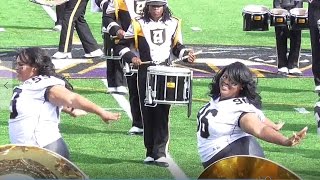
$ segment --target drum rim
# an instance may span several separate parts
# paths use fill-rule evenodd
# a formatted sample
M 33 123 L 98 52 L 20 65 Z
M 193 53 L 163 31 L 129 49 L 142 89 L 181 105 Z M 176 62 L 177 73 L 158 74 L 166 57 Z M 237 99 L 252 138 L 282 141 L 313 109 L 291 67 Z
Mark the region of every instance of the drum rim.
M 149 66 L 147 69 L 148 72 L 157 72 L 161 73 L 159 72 L 166 73 L 177 73 L 175 74 L 182 73 L 191 73 L 191 70 L 187 68 L 180 67 L 166 66 Z
M 270 15 L 277 16 L 288 16 L 290 14 L 288 10 L 280 8 L 274 8 L 269 11 L 270 13 Z M 274 11 L 277 10 L 285 12 L 286 13 L 278 14 L 274 14 Z
M 289 11 L 289 12 L 291 16 L 302 17 L 307 17 L 308 15 L 308 9 L 304 8 L 294 8 Z M 299 11 L 300 10 L 304 10 L 304 14 L 303 15 L 295 13 L 295 11 Z
M 245 13 L 249 13 L 264 14 L 269 12 L 269 11 L 268 7 L 267 7 L 263 5 L 255 5 L 251 4 L 253 5 L 248 5 L 243 8 L 243 12 Z M 249 7 L 256 8 L 260 7 L 261 8 L 260 11 L 249 10 Z M 263 11 L 262 9 L 263 7 Z

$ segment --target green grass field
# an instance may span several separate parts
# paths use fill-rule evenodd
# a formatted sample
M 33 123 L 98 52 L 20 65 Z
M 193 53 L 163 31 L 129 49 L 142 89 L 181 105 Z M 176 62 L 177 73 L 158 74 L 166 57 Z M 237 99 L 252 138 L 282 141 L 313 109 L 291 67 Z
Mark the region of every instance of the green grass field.
M 124 111 L 121 111 L 122 115 L 121 121 L 106 125 L 96 116 L 91 114 L 76 119 L 64 114 L 62 118 L 61 131 L 69 147 L 72 161 L 92 179 L 175 179 L 169 169 L 145 165 L 141 162 L 145 156 L 145 150 L 143 144 L 143 138 L 139 136 L 128 136 L 126 133 L 132 125 Z M 302 144 L 292 148 L 279 146 L 260 141 L 267 158 L 282 165 L 296 173 L 304 179 L 317 179 L 320 175 L 319 169 L 320 165 L 320 148 L 319 137 L 316 133 L 316 125 L 313 114 L 313 106 L 318 99 L 317 95 L 313 92 L 314 86 L 312 78 L 259 78 L 259 89 L 263 98 L 263 110 L 268 117 L 276 122 L 281 120 L 287 122 L 281 131 L 288 136 L 306 126 L 310 127 L 307 137 Z M 229 0 L 227 6 L 223 0 L 200 0 L 196 1 L 186 0 L 168 0 L 174 15 L 183 18 L 183 35 L 185 44 L 207 44 L 265 46 L 274 47 L 275 41 L 273 27 L 267 32 L 242 32 L 242 8 L 248 4 L 259 4 L 271 7 L 272 1 L 253 0 L 249 1 Z M 3 52 L 21 47 L 38 46 L 57 46 L 59 38 L 59 32 L 44 31 L 53 27 L 53 23 L 40 6 L 31 3 L 26 0 L 0 1 L 0 27 L 5 28 L 6 32 L 0 32 L 0 51 Z M 196 179 L 203 170 L 197 150 L 196 143 L 196 118 L 197 112 L 209 99 L 208 94 L 210 79 L 193 79 L 193 104 L 191 117 L 187 119 L 186 106 L 175 106 L 171 107 L 170 124 L 171 129 L 169 153 L 177 164 L 190 179 Z M 72 79 L 71 82 L 75 87 L 76 92 L 90 99 L 105 108 L 116 108 L 120 107 L 111 95 L 105 93 L 106 89 L 102 81 L 98 79 Z M 9 144 L 7 122 L 9 115 L 8 106 L 1 103 L 0 118 L 0 145 Z M 93 32 L 100 45 L 102 41 L 100 33 L 101 23 L 101 14 L 89 12 L 89 7 L 86 16 Z M 303 48 L 310 49 L 309 31 L 303 31 Z M 6 103 L 10 95 L 8 90 L 1 90 L 0 94 Z M 293 108 L 304 108 L 310 112 L 306 114 L 299 113 Z M 193 32 L 190 27 L 199 27 L 203 30 L 199 32 Z M 11 84 L 17 84 L 14 80 Z

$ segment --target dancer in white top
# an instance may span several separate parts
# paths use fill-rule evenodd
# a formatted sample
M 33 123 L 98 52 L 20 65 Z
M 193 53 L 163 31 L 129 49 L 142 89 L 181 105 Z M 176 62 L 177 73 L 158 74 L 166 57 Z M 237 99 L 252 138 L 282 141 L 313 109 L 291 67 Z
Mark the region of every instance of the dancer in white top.
M 210 95 L 212 98 L 198 113 L 197 117 L 198 125 L 197 131 L 198 149 L 202 163 L 205 168 L 217 160 L 234 155 L 251 155 L 264 157 L 264 153 L 255 137 L 271 143 L 286 146 L 293 146 L 298 144 L 306 135 L 307 127 L 304 128 L 299 132 L 288 138 L 282 135 L 279 131 L 285 123 L 275 124 L 266 117 L 261 110 L 261 98 L 257 91 L 257 86 L 252 74 L 249 69 L 243 63 L 235 62 L 225 67 L 213 78 Z
M 101 119 L 107 123 L 111 121 L 117 120 L 120 118 L 120 114 L 105 111 L 104 109 L 80 95 L 71 91 L 72 87 L 66 79 L 56 73 L 50 57 L 45 51 L 39 48 L 28 48 L 23 50 L 18 54 L 16 67 L 17 75 L 17 79 L 23 83 L 14 88 L 10 106 L 9 133 L 11 143 L 16 144 L 20 144 L 40 146 L 55 152 L 69 159 L 69 151 L 59 131 L 60 114 L 62 110 L 74 116 L 78 115 L 80 109 L 84 111 L 97 114 Z

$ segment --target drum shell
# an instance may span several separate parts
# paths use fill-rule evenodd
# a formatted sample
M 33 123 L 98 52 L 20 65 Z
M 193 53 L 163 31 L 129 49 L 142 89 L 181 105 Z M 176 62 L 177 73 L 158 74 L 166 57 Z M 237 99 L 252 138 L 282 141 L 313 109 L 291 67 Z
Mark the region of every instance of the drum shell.
M 242 13 L 243 17 L 243 31 L 268 31 L 269 29 L 269 24 L 268 19 L 269 21 L 269 15 L 268 10 L 266 7 L 257 5 L 249 5 L 244 8 Z
M 158 70 L 157 66 L 149 66 L 147 73 L 147 87 L 150 86 L 152 91 L 152 95 L 153 103 L 162 104 L 187 104 L 189 101 L 191 96 L 191 92 L 190 88 L 192 73 L 189 69 L 182 68 L 165 67 L 161 67 Z M 148 97 L 146 97 L 145 101 L 148 101 Z M 182 69 L 183 73 L 178 71 Z
M 272 9 L 270 12 L 269 19 L 270 17 L 270 26 L 288 26 L 289 20 L 289 12 L 287 10 L 283 9 Z
M 290 21 L 291 29 L 294 30 L 304 30 L 309 29 L 309 23 L 307 10 L 303 8 L 295 8 L 290 10 Z M 297 14 L 300 13 L 302 14 Z

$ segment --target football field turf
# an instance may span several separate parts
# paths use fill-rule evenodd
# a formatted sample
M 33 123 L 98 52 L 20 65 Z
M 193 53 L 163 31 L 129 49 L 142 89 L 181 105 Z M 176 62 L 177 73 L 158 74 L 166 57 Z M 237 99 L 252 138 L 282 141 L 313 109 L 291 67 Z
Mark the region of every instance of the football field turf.
M 299 145 L 295 147 L 284 147 L 260 141 L 267 158 L 286 167 L 304 179 L 317 179 L 320 175 L 320 152 L 319 137 L 316 132 L 316 124 L 313 113 L 313 107 L 319 96 L 313 92 L 314 85 L 310 68 L 310 45 L 308 31 L 303 32 L 303 47 L 300 67 L 304 74 L 300 77 L 281 77 L 276 74 L 276 69 L 274 42 L 274 33 L 272 28 L 267 32 L 243 32 L 241 10 L 248 3 L 262 4 L 269 6 L 273 3 L 260 0 L 246 1 L 230 0 L 225 7 L 222 0 L 202 0 L 196 1 L 168 0 L 175 15 L 182 18 L 184 41 L 187 45 L 204 52 L 198 56 L 198 63 L 194 65 L 194 71 L 196 76 L 193 80 L 192 117 L 187 118 L 187 106 L 172 106 L 170 116 L 170 140 L 169 151 L 172 162 L 170 168 L 162 168 L 143 164 L 145 153 L 142 136 L 128 136 L 127 132 L 131 126 L 131 121 L 125 110 L 127 102 L 120 98 L 119 104 L 113 95 L 105 93 L 107 89 L 102 80 L 106 69 L 104 60 L 94 59 L 90 60 L 81 58 L 83 51 L 80 46 L 75 46 L 74 50 L 76 60 L 57 64 L 63 64 L 58 71 L 70 77 L 70 82 L 75 86 L 75 91 L 109 110 L 122 112 L 122 119 L 118 122 L 107 124 L 103 123 L 97 116 L 91 114 L 77 118 L 73 118 L 65 114 L 62 115 L 61 132 L 70 149 L 71 160 L 92 179 L 182 179 L 187 178 L 196 179 L 203 170 L 197 150 L 196 133 L 197 124 L 196 119 L 197 111 L 209 100 L 208 93 L 208 86 L 214 73 L 225 64 L 237 60 L 245 61 L 258 76 L 259 90 L 262 96 L 264 113 L 275 122 L 282 121 L 286 123 L 281 131 L 288 136 L 305 126 L 309 127 L 307 138 Z M 58 42 L 58 33 L 49 29 L 54 25 L 40 7 L 24 0 L 17 1 L 0 1 L 0 28 L 4 28 L 5 32 L 0 32 L 0 71 L 2 76 L 0 89 L 0 145 L 8 144 L 8 122 L 9 112 L 8 108 L 13 86 L 19 83 L 12 79 L 15 75 L 12 64 L 15 51 L 22 47 L 39 46 L 46 48 L 53 54 Z M 96 38 L 102 47 L 100 33 L 101 23 L 100 14 L 94 14 L 88 10 L 86 17 Z M 202 31 L 191 31 L 192 26 L 200 27 Z M 184 67 L 185 64 L 177 64 Z

